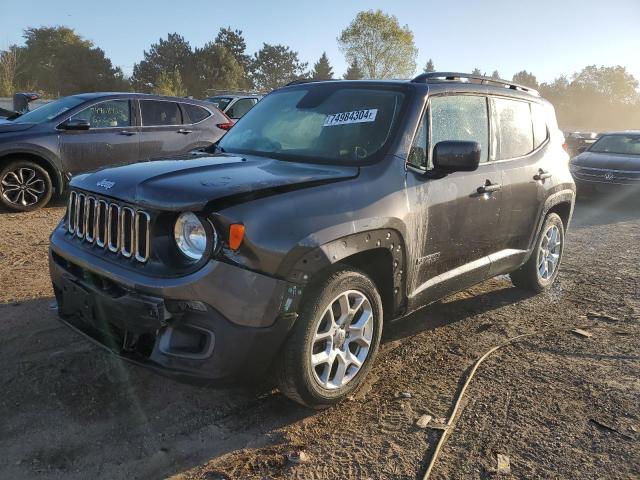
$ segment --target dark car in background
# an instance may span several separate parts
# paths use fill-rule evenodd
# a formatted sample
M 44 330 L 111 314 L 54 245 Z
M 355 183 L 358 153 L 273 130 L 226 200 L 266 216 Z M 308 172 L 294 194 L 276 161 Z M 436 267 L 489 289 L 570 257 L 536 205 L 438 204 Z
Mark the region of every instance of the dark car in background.
M 565 131 L 565 141 L 569 155 L 573 157 L 587 150 L 598 138 L 599 134 L 595 132 Z
M 586 151 L 571 159 L 570 168 L 576 183 L 579 194 L 589 194 L 597 191 L 604 192 L 618 191 L 622 189 L 629 189 L 640 190 L 640 148 L 640 131 L 622 131 L 602 134 L 598 140 Z
M 88 93 L 65 97 L 44 105 L 0 125 L 0 204 L 12 210 L 27 211 L 39 208 L 47 204 L 53 193 L 63 194 L 72 175 L 106 166 L 180 155 L 209 146 L 221 138 L 231 125 L 230 120 L 210 103 L 196 100 L 131 93 Z

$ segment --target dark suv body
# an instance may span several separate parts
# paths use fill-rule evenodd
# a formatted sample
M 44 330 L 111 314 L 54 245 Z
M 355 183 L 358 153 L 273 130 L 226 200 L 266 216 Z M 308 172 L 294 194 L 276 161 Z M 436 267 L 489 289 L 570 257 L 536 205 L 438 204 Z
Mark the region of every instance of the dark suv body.
M 22 211 L 36 209 L 46 204 L 54 191 L 60 194 L 65 191 L 69 179 L 74 175 L 101 167 L 183 154 L 195 149 L 207 147 L 219 139 L 230 125 L 229 119 L 210 103 L 188 99 L 129 93 L 88 93 L 65 97 L 37 108 L 0 125 L 0 202 L 10 209 Z
M 444 296 L 499 274 L 510 273 L 515 284 L 539 291 L 550 287 L 558 272 L 565 230 L 572 214 L 575 190 L 552 105 L 522 86 L 458 74 L 427 74 L 410 81 L 339 81 L 295 84 L 275 91 L 260 102 L 216 145 L 215 152 L 189 162 L 173 159 L 109 169 L 74 177 L 68 213 L 51 236 L 50 267 L 60 315 L 65 322 L 126 358 L 176 376 L 217 379 L 264 372 L 271 364 L 282 392 L 302 403 L 317 407 L 333 403 L 354 391 L 369 369 L 378 346 L 383 325 Z

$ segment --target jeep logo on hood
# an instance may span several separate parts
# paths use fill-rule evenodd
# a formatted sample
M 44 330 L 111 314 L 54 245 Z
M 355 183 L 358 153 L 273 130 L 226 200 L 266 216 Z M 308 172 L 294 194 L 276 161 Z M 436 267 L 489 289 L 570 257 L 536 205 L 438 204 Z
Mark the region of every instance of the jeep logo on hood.
M 115 185 L 115 182 L 109 181 L 105 179 L 96 184 L 96 186 L 105 188 L 107 190 L 111 188 Z

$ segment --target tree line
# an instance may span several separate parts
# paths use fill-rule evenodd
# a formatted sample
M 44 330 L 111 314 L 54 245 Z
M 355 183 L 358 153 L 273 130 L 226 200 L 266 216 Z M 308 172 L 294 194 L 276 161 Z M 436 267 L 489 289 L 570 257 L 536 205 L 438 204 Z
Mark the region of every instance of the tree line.
M 24 29 L 24 46 L 12 45 L 0 53 L 0 96 L 9 96 L 18 91 L 36 91 L 52 97 L 92 91 L 137 91 L 168 95 L 204 97 L 211 90 L 252 90 L 267 92 L 294 80 L 307 79 L 328 80 L 336 77 L 326 52 L 311 66 L 300 59 L 299 53 L 286 45 L 265 43 L 252 55 L 248 53 L 242 31 L 231 27 L 221 27 L 216 37 L 201 47 L 194 47 L 179 33 L 170 33 L 149 46 L 129 77 L 107 57 L 103 50 L 64 25 Z M 534 74 L 524 70 L 515 74 L 511 80 L 536 89 L 554 104 L 561 126 L 570 128 L 599 130 L 640 127 L 640 97 L 637 80 L 622 66 L 599 66 L 591 65 L 569 76 L 563 75 L 548 83 L 539 83 Z M 375 78 L 410 78 L 415 72 L 418 52 L 412 32 L 407 25 L 402 26 L 396 17 L 377 10 L 359 12 L 352 22 L 338 35 L 337 42 L 349 65 L 342 79 Z M 493 71 L 489 76 L 476 67 L 471 73 L 500 78 L 499 71 Z M 437 70 L 430 58 L 422 71 L 429 72 Z

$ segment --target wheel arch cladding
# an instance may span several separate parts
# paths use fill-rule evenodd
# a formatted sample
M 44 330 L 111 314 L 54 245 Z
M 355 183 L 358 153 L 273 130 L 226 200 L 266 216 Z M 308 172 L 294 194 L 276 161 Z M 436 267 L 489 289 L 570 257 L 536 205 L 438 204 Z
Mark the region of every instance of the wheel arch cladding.
M 2 168 L 10 162 L 19 160 L 30 161 L 38 165 L 47 171 L 51 180 L 54 189 L 56 193 L 61 194 L 63 188 L 61 175 L 57 168 L 47 159 L 37 154 L 26 152 L 23 153 L 19 152 L 15 152 L 4 155 L 0 158 L 0 168 Z
M 551 206 L 548 210 L 546 214 L 547 215 L 551 213 L 555 213 L 559 215 L 562 221 L 565 228 L 567 228 L 571 217 L 572 207 L 571 202 L 566 201 L 562 201 Z
M 321 274 L 328 268 L 337 263 L 341 263 L 362 271 L 370 277 L 380 292 L 386 319 L 390 319 L 402 313 L 405 303 L 404 288 L 406 265 L 405 245 L 401 235 L 398 231 L 391 229 L 380 229 L 362 232 L 337 239 L 311 250 L 298 259 L 289 273 L 287 280 L 297 284 L 306 284 Z

